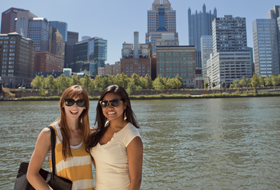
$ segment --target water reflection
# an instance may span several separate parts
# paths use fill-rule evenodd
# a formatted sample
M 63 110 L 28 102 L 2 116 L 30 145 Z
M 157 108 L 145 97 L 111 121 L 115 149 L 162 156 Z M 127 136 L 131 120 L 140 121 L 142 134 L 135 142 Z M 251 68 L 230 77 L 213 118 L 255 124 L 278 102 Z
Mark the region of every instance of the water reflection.
M 141 127 L 140 131 L 144 144 L 144 160 L 142 189 L 280 189 L 279 175 L 280 137 L 280 98 L 270 98 L 206 99 L 198 100 L 162 100 L 132 101 L 132 106 Z M 35 144 L 37 136 L 42 128 L 54 121 L 59 116 L 58 102 L 41 102 L 0 102 L 1 135 L 0 142 L 0 152 L 1 156 L 0 169 L 0 189 L 12 189 L 18 167 L 20 162 L 29 160 Z M 90 101 L 90 122 L 93 127 L 97 101 Z M 46 162 L 44 167 L 48 168 Z

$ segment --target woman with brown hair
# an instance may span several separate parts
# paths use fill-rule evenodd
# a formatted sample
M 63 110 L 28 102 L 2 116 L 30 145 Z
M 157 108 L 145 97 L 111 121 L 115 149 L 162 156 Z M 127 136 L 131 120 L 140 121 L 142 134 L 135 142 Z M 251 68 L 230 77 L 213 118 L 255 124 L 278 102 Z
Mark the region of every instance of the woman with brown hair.
M 66 89 L 61 96 L 59 104 L 61 114 L 59 118 L 51 124 L 52 128 L 55 130 L 56 138 L 55 154 L 56 168 L 56 175 L 73 181 L 72 190 L 80 189 L 87 190 L 93 190 L 92 162 L 90 154 L 86 150 L 86 145 L 88 141 L 90 133 L 90 127 L 88 114 L 89 108 L 89 100 L 87 90 L 79 85 L 75 85 Z M 48 155 L 48 158 L 50 169 L 52 168 L 51 151 L 51 142 L 50 140 L 51 132 L 49 128 L 44 128 L 40 133 L 38 137 L 34 151 L 31 157 L 27 174 L 27 178 L 30 184 L 36 189 L 44 190 L 45 189 L 51 189 L 41 176 L 40 177 L 39 171 L 42 166 L 46 156 Z
M 141 185 L 143 154 L 143 147 L 141 138 L 138 129 L 139 127 L 132 109 L 128 95 L 123 87 L 116 85 L 111 85 L 104 90 L 101 95 L 98 102 L 95 123 L 97 123 L 97 127 L 94 133 L 90 136 L 90 140 L 87 146 L 87 150 L 90 151 L 91 155 L 93 158 L 96 170 L 95 185 L 96 190 L 139 190 Z

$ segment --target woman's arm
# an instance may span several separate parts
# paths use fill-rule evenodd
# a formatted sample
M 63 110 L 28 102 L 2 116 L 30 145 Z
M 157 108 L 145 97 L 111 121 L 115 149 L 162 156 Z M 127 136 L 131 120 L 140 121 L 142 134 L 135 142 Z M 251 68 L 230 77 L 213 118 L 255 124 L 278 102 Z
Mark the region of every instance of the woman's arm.
M 143 154 L 143 146 L 142 141 L 140 137 L 135 137 L 130 143 L 127 147 L 128 163 L 129 166 L 130 182 L 129 190 L 139 190 L 141 185 L 142 173 Z
M 39 173 L 39 169 L 40 170 L 42 166 L 48 151 L 50 150 L 51 143 L 50 139 L 51 133 L 50 129 L 46 128 L 44 128 L 40 133 L 38 137 L 34 151 L 31 157 L 27 173 L 27 179 L 32 186 L 36 189 L 45 190 L 49 190 L 51 189 Z

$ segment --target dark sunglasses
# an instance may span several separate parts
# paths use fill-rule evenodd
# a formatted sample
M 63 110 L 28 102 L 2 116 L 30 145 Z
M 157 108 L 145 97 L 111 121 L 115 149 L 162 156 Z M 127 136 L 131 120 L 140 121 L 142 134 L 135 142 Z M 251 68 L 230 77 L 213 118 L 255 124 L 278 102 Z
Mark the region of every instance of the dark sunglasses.
M 64 102 L 66 106 L 73 106 L 76 102 L 76 105 L 80 107 L 84 107 L 86 104 L 86 100 L 82 99 L 80 99 L 76 101 L 75 100 L 70 98 L 66 98 L 65 100 L 64 98 Z
M 101 107 L 105 108 L 110 105 L 109 104 L 109 102 L 111 106 L 115 107 L 119 106 L 121 100 L 122 101 L 124 100 L 122 99 L 113 99 L 115 100 L 106 101 L 108 100 L 103 101 L 103 100 L 99 102 L 101 106 Z

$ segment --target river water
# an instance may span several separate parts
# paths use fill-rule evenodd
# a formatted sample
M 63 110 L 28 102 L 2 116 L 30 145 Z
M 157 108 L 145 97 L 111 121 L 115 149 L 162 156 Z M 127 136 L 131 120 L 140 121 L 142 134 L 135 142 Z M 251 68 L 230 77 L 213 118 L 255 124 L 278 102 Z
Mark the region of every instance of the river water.
M 245 189 L 280 189 L 280 97 L 270 97 L 268 98 L 241 98 L 207 99 L 165 100 L 132 100 L 132 107 L 141 126 L 140 132 L 144 143 L 144 152 L 143 175 L 141 189 Z M 0 189 L 13 189 L 15 178 L 20 162 L 29 160 L 35 145 L 36 139 L 41 129 L 49 124 L 59 116 L 58 101 L 34 101 L 18 102 L 0 102 Z M 90 122 L 93 127 L 97 101 L 90 101 Z M 43 167 L 48 168 L 47 161 Z

